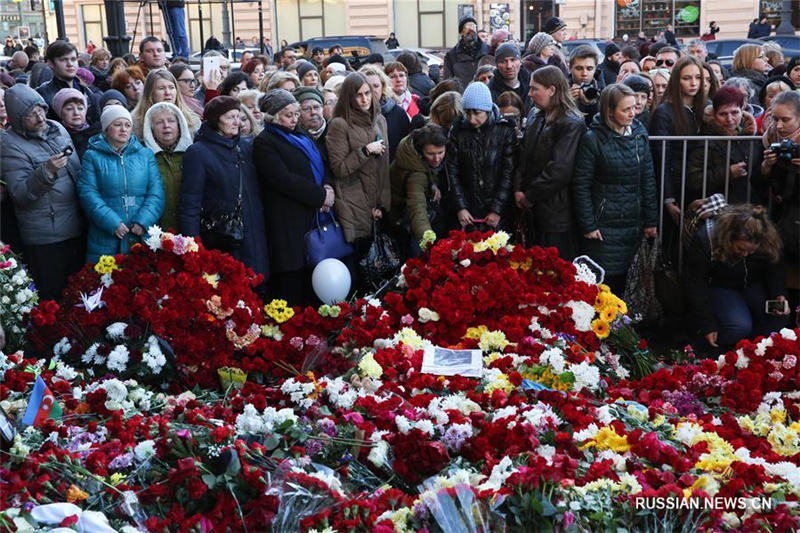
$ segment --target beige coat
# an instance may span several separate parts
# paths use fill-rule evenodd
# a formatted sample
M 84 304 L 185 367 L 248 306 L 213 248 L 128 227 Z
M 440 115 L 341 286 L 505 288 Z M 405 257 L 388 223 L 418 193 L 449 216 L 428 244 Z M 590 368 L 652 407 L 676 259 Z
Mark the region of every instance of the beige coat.
M 336 196 L 335 207 L 338 220 L 342 225 L 347 242 L 372 235 L 372 208 L 379 207 L 389 211 L 391 204 L 391 189 L 389 175 L 389 161 L 388 148 L 381 157 L 364 155 L 363 147 L 380 137 L 388 142 L 387 124 L 383 116 L 379 115 L 374 126 L 370 127 L 348 124 L 340 117 L 335 118 L 330 122 L 326 139 L 331 169 L 335 178 L 334 183 Z

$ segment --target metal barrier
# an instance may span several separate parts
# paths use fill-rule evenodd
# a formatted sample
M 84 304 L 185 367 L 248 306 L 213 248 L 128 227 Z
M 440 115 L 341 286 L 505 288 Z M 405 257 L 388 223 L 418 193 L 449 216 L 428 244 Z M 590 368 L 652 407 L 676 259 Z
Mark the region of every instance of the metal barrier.
M 667 149 L 668 143 L 681 143 L 681 166 L 674 169 L 680 172 L 680 182 L 673 181 L 673 185 L 679 185 L 679 190 L 675 190 L 676 201 L 680 209 L 678 229 L 678 270 L 682 272 L 683 254 L 683 237 L 684 217 L 688 206 L 686 201 L 688 164 L 690 153 L 701 148 L 704 154 L 701 198 L 707 197 L 708 176 L 709 142 L 724 141 L 727 145 L 724 195 L 728 200 L 730 187 L 731 147 L 733 143 L 749 143 L 749 157 L 747 157 L 747 203 L 751 200 L 751 180 L 755 155 L 763 152 L 762 141 L 762 136 L 650 136 L 652 157 L 654 161 L 660 161 L 660 169 L 656 169 L 656 176 L 660 177 L 659 208 L 659 235 L 663 237 L 664 233 L 665 195 L 665 188 L 666 178 L 675 180 L 673 176 L 667 176 Z M 654 149 L 660 146 L 660 159 Z M 676 156 L 677 150 L 672 156 Z M 699 144 L 703 143 L 702 149 Z

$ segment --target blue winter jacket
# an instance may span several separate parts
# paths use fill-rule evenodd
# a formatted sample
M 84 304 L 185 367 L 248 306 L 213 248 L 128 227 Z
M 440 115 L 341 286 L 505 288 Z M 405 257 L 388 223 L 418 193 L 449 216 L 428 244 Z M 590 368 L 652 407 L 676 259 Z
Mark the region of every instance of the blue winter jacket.
M 120 155 L 113 149 L 102 133 L 90 138 L 89 147 L 83 158 L 83 164 L 78 183 L 78 190 L 80 202 L 90 221 L 87 257 L 88 262 L 97 262 L 100 256 L 128 252 L 132 244 L 139 242 L 139 238 L 131 233 L 122 239 L 116 237 L 115 232 L 122 221 L 130 230 L 135 222 L 146 229 L 158 221 L 163 211 L 165 202 L 161 176 L 152 150 L 143 146 L 133 135 Z

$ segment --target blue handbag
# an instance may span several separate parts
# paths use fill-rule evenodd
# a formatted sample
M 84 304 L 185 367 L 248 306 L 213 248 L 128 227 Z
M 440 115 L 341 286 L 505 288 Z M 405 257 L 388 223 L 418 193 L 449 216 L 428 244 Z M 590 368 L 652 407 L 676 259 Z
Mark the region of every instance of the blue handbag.
M 331 209 L 330 215 L 331 221 L 323 225 L 320 224 L 320 217 L 318 211 L 315 216 L 315 225 L 304 235 L 305 253 L 305 261 L 307 266 L 313 267 L 325 259 L 333 258 L 340 259 L 354 252 L 354 248 L 350 244 L 346 242 L 342 228 L 336 219 Z

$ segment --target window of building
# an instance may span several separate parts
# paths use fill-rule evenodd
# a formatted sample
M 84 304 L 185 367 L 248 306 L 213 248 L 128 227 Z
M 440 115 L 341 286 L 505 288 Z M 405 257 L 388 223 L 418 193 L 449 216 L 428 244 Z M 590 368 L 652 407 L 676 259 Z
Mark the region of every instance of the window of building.
M 651 37 L 666 29 L 667 24 L 673 24 L 675 37 L 693 37 L 701 35 L 699 25 L 701 9 L 699 0 L 619 0 L 615 3 L 616 17 L 616 36 L 620 37 L 625 33 L 633 40 L 640 31 L 644 31 L 647 37 Z
M 783 4 L 782 0 L 761 0 L 760 5 L 760 12 L 764 14 L 772 25 L 776 27 L 780 24 Z M 800 5 L 794 5 L 792 11 L 792 25 L 797 29 L 800 25 Z
M 212 5 L 208 2 L 196 3 L 190 2 L 186 4 L 188 20 L 188 36 L 191 50 L 202 50 L 205 43 L 203 41 L 211 36 L 213 32 L 212 15 Z M 202 18 L 200 15 L 202 8 Z
M 103 6 L 99 5 L 84 5 L 80 6 L 84 46 L 90 41 L 99 46 L 104 46 L 103 36 L 106 25 Z

